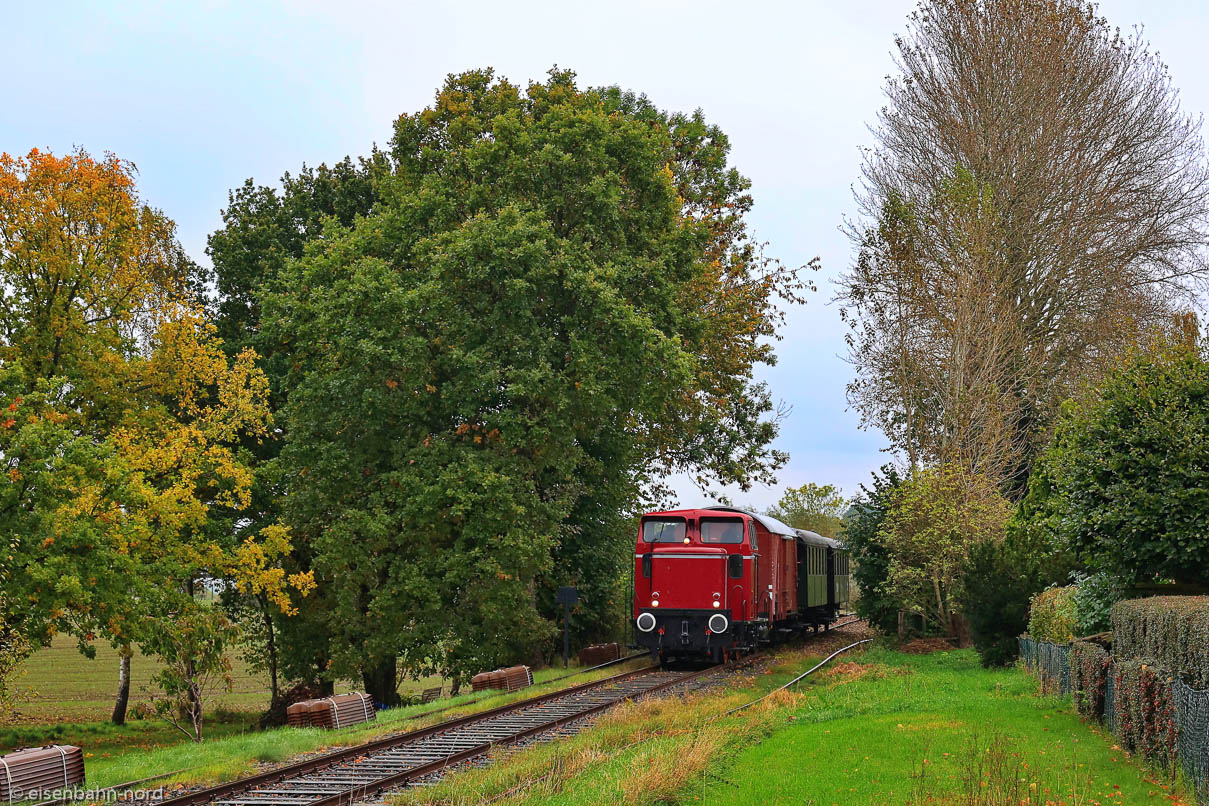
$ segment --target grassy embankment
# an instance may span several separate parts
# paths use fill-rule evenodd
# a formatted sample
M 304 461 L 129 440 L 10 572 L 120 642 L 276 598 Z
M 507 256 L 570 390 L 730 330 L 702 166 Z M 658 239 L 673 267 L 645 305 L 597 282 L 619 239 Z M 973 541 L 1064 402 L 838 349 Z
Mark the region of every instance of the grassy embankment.
M 639 660 L 553 682 L 546 682 L 567 673 L 559 667 L 536 671 L 534 687 L 509 694 L 485 695 L 471 692 L 427 704 L 382 711 L 374 722 L 338 730 L 283 728 L 260 731 L 249 730 L 208 739 L 200 745 L 180 741 L 151 748 L 129 745 L 102 753 L 84 734 L 81 746 L 86 752 L 87 786 L 101 788 L 180 770 L 184 772 L 156 782 L 151 786 L 205 783 L 216 783 L 249 774 L 258 762 L 282 762 L 298 754 L 356 744 L 394 732 L 412 730 L 459 715 L 476 712 L 557 689 L 565 688 L 639 667 L 647 662 Z M 129 727 L 138 731 L 139 722 Z
M 126 752 L 151 750 L 188 741 L 180 731 L 159 719 L 136 719 L 135 714 L 138 704 L 148 702 L 156 689 L 151 679 L 159 667 L 155 659 L 136 654 L 131 663 L 132 682 L 128 725 L 119 728 L 109 723 L 117 681 L 118 655 L 109 645 L 99 645 L 94 660 L 79 654 L 74 639 L 58 635 L 49 647 L 37 651 L 19 667 L 14 683 L 19 695 L 15 714 L 0 714 L 0 754 L 18 748 L 54 743 L 79 745 L 99 759 L 115 757 Z M 269 705 L 269 690 L 266 676 L 251 671 L 238 655 L 233 656 L 233 690 L 219 695 L 207 708 L 205 734 L 210 740 L 248 733 L 254 729 L 261 712 Z M 399 688 L 402 694 L 416 694 L 429 687 L 449 684 L 438 677 L 404 681 Z M 343 681 L 336 685 L 337 694 L 361 688 L 351 682 Z M 559 674 L 555 668 L 538 674 L 543 679 Z
M 1081 722 L 1066 701 L 1038 695 L 1035 681 L 1018 670 L 981 670 L 971 650 L 915 656 L 880 648 L 840 659 L 792 694 L 781 694 L 754 709 L 727 717 L 728 709 L 782 683 L 813 661 L 805 652 L 785 654 L 771 673 L 743 681 L 731 693 L 694 696 L 685 703 L 665 700 L 623 707 L 604 716 L 596 728 L 563 742 L 515 752 L 501 751 L 495 765 L 450 776 L 437 786 L 402 794 L 399 804 L 595 804 L 604 803 L 819 804 L 1066 804 L 1070 805 L 1188 803 L 1165 781 L 1115 748 L 1113 738 Z

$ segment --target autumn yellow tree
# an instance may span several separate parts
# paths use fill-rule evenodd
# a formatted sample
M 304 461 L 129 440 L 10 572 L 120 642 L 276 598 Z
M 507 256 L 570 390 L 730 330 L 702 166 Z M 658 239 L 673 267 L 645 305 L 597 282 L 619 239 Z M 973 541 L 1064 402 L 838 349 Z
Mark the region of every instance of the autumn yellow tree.
M 0 516 L 10 546 L 7 621 L 37 644 L 64 630 L 77 636 L 86 651 L 99 636 L 123 648 L 137 641 L 167 662 L 161 682 L 189 715 L 188 733 L 200 739 L 201 719 L 195 680 L 224 657 L 212 647 L 226 635 L 197 625 L 222 622 L 193 596 L 197 583 L 220 578 L 267 596 L 288 610 L 287 587 L 310 588 L 308 577 L 287 578 L 275 562 L 288 548 L 288 533 L 275 525 L 239 542 L 232 537 L 231 514 L 247 506 L 253 473 L 236 448 L 238 439 L 263 436 L 268 430 L 267 383 L 250 350 L 228 360 L 200 305 L 198 272 L 176 241 L 174 222 L 139 199 L 132 165 L 111 155 L 98 160 L 81 150 L 61 157 L 35 150 L 22 158 L 0 155 L 0 408 L 9 414 L 0 422 L 0 445 L 7 472 Z

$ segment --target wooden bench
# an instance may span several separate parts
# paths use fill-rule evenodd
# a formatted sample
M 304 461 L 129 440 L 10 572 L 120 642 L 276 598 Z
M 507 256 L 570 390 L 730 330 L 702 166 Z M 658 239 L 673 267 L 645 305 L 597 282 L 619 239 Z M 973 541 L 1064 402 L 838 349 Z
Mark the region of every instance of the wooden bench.
M 439 687 L 428 688 L 423 690 L 421 701 L 422 704 L 431 703 L 440 697 L 442 692 L 442 687 L 438 686 Z

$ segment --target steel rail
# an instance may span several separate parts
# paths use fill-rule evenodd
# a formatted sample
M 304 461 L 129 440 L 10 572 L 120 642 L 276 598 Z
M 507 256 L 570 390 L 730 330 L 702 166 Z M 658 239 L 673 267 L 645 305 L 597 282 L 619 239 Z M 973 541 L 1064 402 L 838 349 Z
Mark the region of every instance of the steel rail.
M 695 679 L 718 670 L 719 666 L 712 666 L 703 670 L 683 675 L 621 699 L 604 702 L 564 716 L 530 727 L 508 736 L 453 753 L 445 758 L 395 773 L 352 790 L 342 791 L 309 803 L 308 806 L 348 806 L 384 790 L 404 785 L 410 782 L 439 772 L 451 766 L 487 753 L 495 746 L 506 745 L 584 718 L 608 709 L 627 699 L 653 694 Z

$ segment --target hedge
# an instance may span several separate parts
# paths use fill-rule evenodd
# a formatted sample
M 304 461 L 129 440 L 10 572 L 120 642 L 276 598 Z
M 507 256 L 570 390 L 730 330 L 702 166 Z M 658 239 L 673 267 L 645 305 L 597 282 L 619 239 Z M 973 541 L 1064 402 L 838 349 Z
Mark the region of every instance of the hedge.
M 1190 685 L 1197 688 L 1209 688 L 1209 596 L 1162 596 L 1118 602 L 1112 609 L 1113 651 L 1118 661 L 1133 659 L 1160 667 L 1170 674 L 1182 677 Z
M 1141 755 L 1171 775 L 1178 759 L 1176 715 L 1171 688 L 1172 678 L 1161 670 L 1138 660 L 1117 661 L 1114 667 L 1114 691 L 1115 731 L 1124 749 Z
M 1077 641 L 1072 644 L 1069 662 L 1071 673 L 1071 684 L 1074 701 L 1079 713 L 1085 718 L 1098 721 L 1103 719 L 1108 675 L 1112 664 L 1112 656 L 1101 645 L 1082 641 Z
M 1051 587 L 1031 597 L 1029 615 L 1028 632 L 1034 639 L 1059 644 L 1063 644 L 1071 641 L 1077 628 L 1077 618 L 1074 598 L 1077 589 L 1073 586 Z

